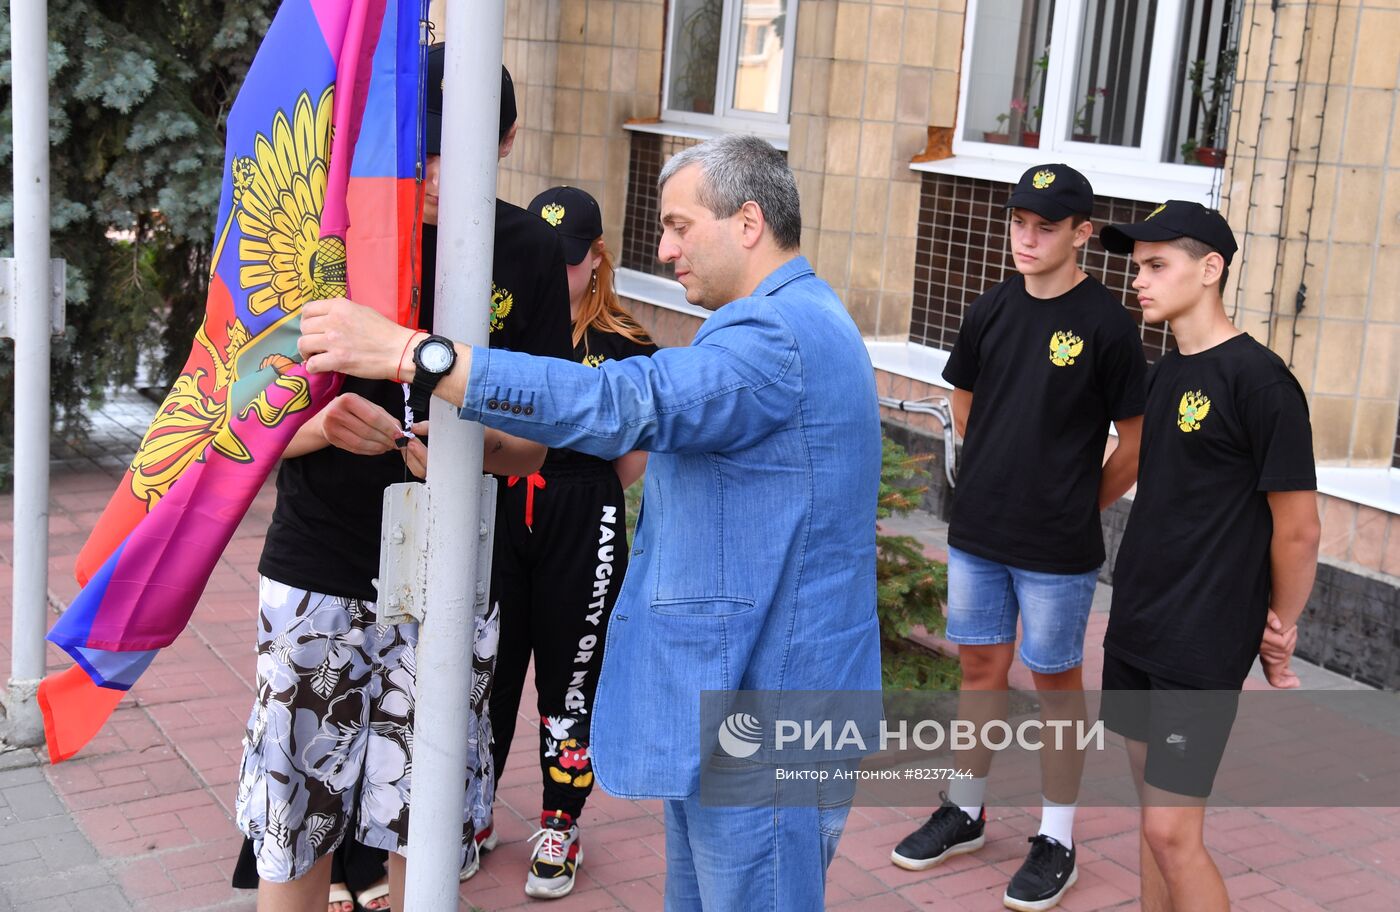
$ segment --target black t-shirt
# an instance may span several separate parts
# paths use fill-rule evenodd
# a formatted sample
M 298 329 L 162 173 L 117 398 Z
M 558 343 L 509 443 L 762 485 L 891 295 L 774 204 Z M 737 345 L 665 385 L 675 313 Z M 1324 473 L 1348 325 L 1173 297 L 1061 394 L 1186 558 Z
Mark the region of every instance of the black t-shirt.
M 286 584 L 335 596 L 372 600 L 377 596 L 371 581 L 378 572 L 383 489 L 390 484 L 413 480 L 398 452 L 366 457 L 331 446 L 282 462 L 277 477 L 278 497 L 259 566 L 259 574 Z M 567 280 L 562 249 L 556 232 L 537 216 L 498 199 L 496 213 L 490 346 L 567 359 L 573 354 Z M 347 377 L 342 392 L 363 395 L 401 421 L 404 413 L 404 394 L 401 384 Z M 422 326 L 432 326 L 437 227 L 424 225 Z
M 658 346 L 651 343 L 638 343 L 622 335 L 590 327 L 578 346 L 573 347 L 572 360 L 595 368 L 609 360 L 619 360 L 636 356 L 649 356 L 658 350 Z M 592 455 L 571 450 L 549 449 L 542 472 L 547 476 L 550 468 L 565 465 L 573 467 L 591 464 L 610 465 L 609 461 Z
M 1057 298 L 1039 299 L 1029 295 L 1019 274 L 987 291 L 971 305 L 942 376 L 957 388 L 974 392 L 953 498 L 949 532 L 950 545 L 977 556 L 1027 570 L 1066 574 L 1092 571 L 1105 560 L 1098 505 L 1098 490 L 1109 423 L 1143 413 L 1145 362 L 1135 322 L 1122 305 L 1092 276 Z
M 1243 334 L 1195 355 L 1168 353 L 1151 374 L 1142 438 L 1138 487 L 1115 568 L 1113 601 L 1104 649 L 1130 664 L 1167 678 L 1202 687 L 1237 689 L 1249 672 L 1264 632 L 1270 591 L 1270 550 L 1273 527 L 1267 492 L 1316 489 L 1309 411 L 1302 389 L 1281 359 L 1266 347 Z

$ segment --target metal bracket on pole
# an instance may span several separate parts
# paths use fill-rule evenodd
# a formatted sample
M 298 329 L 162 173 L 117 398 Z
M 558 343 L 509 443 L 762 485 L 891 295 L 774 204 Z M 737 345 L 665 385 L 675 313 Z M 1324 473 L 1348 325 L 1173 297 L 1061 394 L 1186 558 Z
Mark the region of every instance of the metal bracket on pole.
M 427 484 L 403 483 L 390 486 L 384 490 L 379 576 L 375 583 L 378 593 L 376 605 L 378 623 L 395 624 L 423 620 L 426 601 L 426 570 L 427 542 L 431 513 L 431 494 Z
M 493 563 L 496 504 L 498 482 L 494 476 L 483 475 L 481 481 L 479 523 L 477 538 L 477 572 L 474 599 L 474 618 L 485 618 L 489 613 L 489 586 Z
M 378 593 L 376 604 L 377 620 L 382 624 L 421 622 L 426 618 L 426 601 L 428 540 L 432 525 L 432 492 L 429 484 L 405 483 L 388 486 L 384 492 L 379 576 L 375 583 Z M 480 495 L 480 521 L 477 538 L 477 583 L 473 598 L 478 616 L 486 616 L 493 551 L 495 504 L 497 488 L 496 478 L 483 476 Z
M 0 261 L 0 338 L 14 339 L 17 299 L 15 294 L 16 282 L 16 259 L 3 257 Z M 50 260 L 51 274 L 51 333 L 55 335 L 63 334 L 65 324 L 66 276 L 66 261 L 60 258 Z

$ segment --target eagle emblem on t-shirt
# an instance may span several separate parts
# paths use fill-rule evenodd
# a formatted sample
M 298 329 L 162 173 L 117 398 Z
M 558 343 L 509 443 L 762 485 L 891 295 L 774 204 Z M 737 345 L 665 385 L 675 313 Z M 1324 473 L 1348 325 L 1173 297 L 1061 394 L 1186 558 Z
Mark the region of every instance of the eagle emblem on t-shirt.
M 1075 359 L 1081 355 L 1084 347 L 1084 341 L 1071 331 L 1058 331 L 1053 333 L 1049 343 L 1049 356 L 1052 363 L 1057 366 L 1068 366 L 1075 364 Z
M 583 356 L 581 363 L 587 367 L 597 368 L 606 360 L 606 356 L 600 355 L 590 355 Z
M 1178 410 L 1179 416 L 1177 424 L 1180 430 L 1187 433 L 1199 430 L 1201 423 L 1209 414 L 1211 407 L 1210 399 L 1200 390 L 1184 392 L 1180 401 Z
M 513 307 L 513 294 L 507 289 L 499 287 L 493 283 L 492 287 L 490 331 L 494 332 L 502 328 L 506 318 L 510 313 Z

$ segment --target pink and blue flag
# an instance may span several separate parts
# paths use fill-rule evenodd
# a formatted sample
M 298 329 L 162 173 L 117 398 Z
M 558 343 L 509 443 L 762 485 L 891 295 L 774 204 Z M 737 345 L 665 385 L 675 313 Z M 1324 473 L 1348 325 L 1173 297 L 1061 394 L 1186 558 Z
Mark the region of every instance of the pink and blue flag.
M 187 363 L 158 411 L 130 467 L 79 556 L 76 572 L 83 589 L 47 636 L 77 664 L 42 681 L 39 693 L 51 761 L 68 759 L 89 741 L 144 670 L 185 628 L 225 547 L 291 437 L 339 390 L 339 375 L 308 375 L 297 352 L 301 304 L 309 300 L 349 295 L 405 325 L 416 320 L 421 214 L 419 171 L 423 141 L 426 0 L 283 0 L 228 116 L 226 155 L 206 314 Z

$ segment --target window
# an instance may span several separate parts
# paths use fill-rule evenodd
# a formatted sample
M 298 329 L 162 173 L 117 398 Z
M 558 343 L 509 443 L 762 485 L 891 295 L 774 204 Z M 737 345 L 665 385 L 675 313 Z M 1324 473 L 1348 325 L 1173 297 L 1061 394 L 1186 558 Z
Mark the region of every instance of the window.
M 970 0 L 959 121 L 964 127 L 955 141 L 955 152 L 1032 162 L 1053 151 L 1122 171 L 1148 165 L 1158 174 L 1163 164 L 1182 166 L 1177 179 L 1193 179 L 1186 166 L 1219 166 L 1223 160 L 1236 58 L 1239 0 Z
M 953 349 L 967 307 L 982 293 L 1014 273 L 1003 205 L 1013 186 L 1008 183 L 926 172 L 922 177 L 913 292 L 910 341 L 945 351 Z M 1108 253 L 1094 243 L 1081 254 L 1081 268 L 1104 284 L 1138 322 L 1146 358 L 1152 364 L 1175 345 L 1169 327 L 1143 324 L 1141 308 L 1130 286 L 1135 273 L 1127 257 Z M 1155 203 L 1100 197 L 1096 197 L 1092 218 L 1099 224 L 1141 221 L 1153 211 Z
M 677 0 L 670 6 L 663 105 L 664 119 L 718 127 L 732 127 L 765 132 L 786 131 L 790 90 L 797 0 Z

